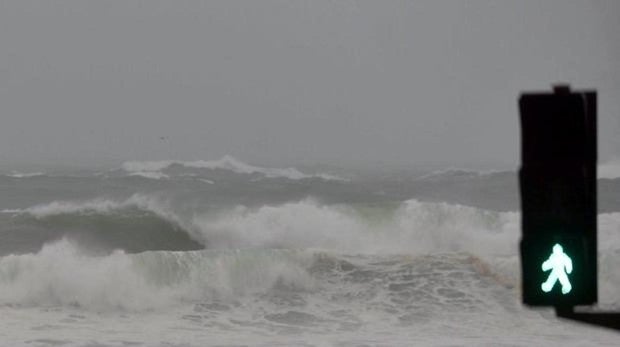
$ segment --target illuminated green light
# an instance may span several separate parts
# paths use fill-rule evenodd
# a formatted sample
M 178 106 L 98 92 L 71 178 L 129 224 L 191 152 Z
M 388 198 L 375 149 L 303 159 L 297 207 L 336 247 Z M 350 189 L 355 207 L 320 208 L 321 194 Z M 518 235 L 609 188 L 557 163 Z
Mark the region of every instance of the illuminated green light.
M 561 290 L 562 294 L 567 294 L 571 291 L 572 287 L 567 275 L 571 273 L 573 269 L 571 258 L 565 253 L 564 253 L 561 245 L 556 243 L 553 247 L 553 251 L 547 260 L 543 262 L 541 267 L 543 271 L 552 270 L 547 279 L 541 286 L 542 290 L 546 293 L 550 292 L 557 281 L 559 281 L 561 285 Z

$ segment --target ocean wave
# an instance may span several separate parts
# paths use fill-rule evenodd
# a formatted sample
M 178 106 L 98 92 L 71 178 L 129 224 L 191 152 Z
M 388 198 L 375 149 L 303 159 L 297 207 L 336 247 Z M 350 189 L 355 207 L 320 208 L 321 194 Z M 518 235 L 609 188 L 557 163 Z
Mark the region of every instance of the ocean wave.
M 439 170 L 428 173 L 418 177 L 416 177 L 416 180 L 433 181 L 448 181 L 468 179 L 474 179 L 487 177 L 487 176 L 501 173 L 510 172 L 508 171 L 498 171 L 496 170 L 480 171 L 458 168 L 448 168 L 450 169 Z
M 85 214 L 92 213 L 109 214 L 132 207 L 136 207 L 143 210 L 150 211 L 164 218 L 178 223 L 180 222 L 170 209 L 169 204 L 163 200 L 156 197 L 140 194 L 135 194 L 124 200 L 116 200 L 101 198 L 79 201 L 53 201 L 49 203 L 37 205 L 24 209 L 15 209 L 9 210 L 15 213 L 28 214 L 38 218 L 43 218 L 57 215 L 70 214 Z
M 47 174 L 43 172 L 18 172 L 14 171 L 9 174 L 5 174 L 4 176 L 14 178 L 28 178 L 44 176 Z
M 260 174 L 268 178 L 287 178 L 293 180 L 297 180 L 311 178 L 318 178 L 326 180 L 341 180 L 343 179 L 333 175 L 325 174 L 305 174 L 295 168 L 268 168 L 255 166 L 248 164 L 236 159 L 231 156 L 227 155 L 218 160 L 206 161 L 208 160 L 186 161 L 128 161 L 123 163 L 121 168 L 127 172 L 132 173 L 141 173 L 143 176 L 148 173 L 161 175 L 161 171 L 175 165 L 196 169 L 215 169 L 226 170 L 241 174 Z
M 169 204 L 155 197 L 137 195 L 123 201 L 100 199 L 82 202 L 57 202 L 22 210 L 16 215 L 42 221 L 47 228 L 66 228 L 77 220 L 79 225 L 96 229 L 98 235 L 106 235 L 121 225 L 127 225 L 117 237 L 124 238 L 139 234 L 136 243 L 146 243 L 157 234 L 149 220 L 159 221 L 175 237 L 189 235 L 208 249 L 193 251 L 147 251 L 133 255 L 121 250 L 104 253 L 93 253 L 71 237 L 47 244 L 38 252 L 0 257 L 0 304 L 77 306 L 93 309 L 147 310 L 173 306 L 183 302 L 236 302 L 240 297 L 282 295 L 274 299 L 280 301 L 321 292 L 323 296 L 345 301 L 353 297 L 379 300 L 376 305 L 391 305 L 398 309 L 401 295 L 410 299 L 419 295 L 421 300 L 437 300 L 431 306 L 445 303 L 482 309 L 490 302 L 503 300 L 494 296 L 498 289 L 504 290 L 504 296 L 516 297 L 519 279 L 517 248 L 519 236 L 519 214 L 488 211 L 465 206 L 411 200 L 395 206 L 367 205 L 326 205 L 311 199 L 278 205 L 253 208 L 239 206 L 228 210 L 191 214 L 176 213 Z M 620 213 L 599 214 L 599 271 L 601 302 L 620 304 L 620 296 L 615 289 L 620 285 L 620 273 L 615 265 L 620 257 Z M 489 295 L 484 304 L 476 300 L 481 295 Z M 454 282 L 465 280 L 455 292 Z
M 91 249 L 102 251 L 120 249 L 131 252 L 137 252 L 149 250 L 182 250 L 201 249 L 205 247 L 191 238 L 192 233 L 188 232 L 183 219 L 177 215 L 165 200 L 141 195 L 134 195 L 125 200 L 97 199 L 82 201 L 56 201 L 23 209 L 9 209 L 1 211 L 13 217 L 8 219 L 4 238 L 7 243 L 23 244 L 23 238 L 27 238 L 32 242 L 36 243 L 27 248 L 36 248 L 48 242 L 67 237 Z
M 215 300 L 228 300 L 255 292 L 264 292 L 276 285 L 304 290 L 312 288 L 313 282 L 306 269 L 304 253 L 291 251 L 247 252 L 232 251 L 226 252 L 194 251 L 190 252 L 157 251 L 131 255 L 120 251 L 104 256 L 90 256 L 69 240 L 64 239 L 46 246 L 36 254 L 11 255 L 0 258 L 0 304 L 76 306 L 93 309 L 113 309 L 140 310 L 165 307 L 175 303 L 186 301 Z
M 207 211 L 186 208 L 179 202 L 173 202 L 161 197 L 136 194 L 124 200 L 100 199 L 81 201 L 57 201 L 24 209 L 3 210 L 17 216 L 26 216 L 44 223 L 46 227 L 60 230 L 79 227 L 79 232 L 91 228 L 101 235 L 112 234 L 119 238 L 134 236 L 134 243 L 140 243 L 139 234 L 145 242 L 159 230 L 170 237 L 189 238 L 207 248 L 227 249 L 250 248 L 318 248 L 352 253 L 373 254 L 424 252 L 469 252 L 476 254 L 512 255 L 517 253 L 517 247 L 520 236 L 520 214 L 516 212 L 498 212 L 455 204 L 422 202 L 417 200 L 409 200 L 399 204 L 371 205 L 325 204 L 313 199 L 255 207 L 239 206 Z M 600 249 L 620 249 L 620 213 L 605 213 L 598 216 Z M 24 222 L 32 223 L 27 217 Z
M 392 253 L 462 251 L 477 253 L 514 254 L 519 234 L 519 215 L 515 213 L 504 213 L 489 211 L 458 205 L 428 203 L 411 200 L 396 207 L 388 206 L 371 207 L 344 205 L 324 205 L 311 199 L 272 206 L 264 206 L 257 208 L 238 207 L 215 215 L 195 215 L 192 220 L 193 237 L 212 248 L 234 248 L 279 247 L 283 248 L 312 247 L 358 253 Z
M 407 311 L 404 301 L 422 306 L 441 307 L 446 310 L 474 309 L 483 310 L 492 305 L 501 305 L 502 298 L 496 296 L 497 289 L 509 292 L 513 290 L 514 283 L 502 283 L 480 258 L 466 254 L 444 254 L 413 256 L 375 256 L 349 255 L 310 249 L 302 250 L 265 249 L 243 250 L 209 250 L 185 252 L 154 251 L 137 254 L 127 254 L 121 251 L 104 256 L 90 256 L 67 239 L 45 246 L 40 252 L 33 254 L 13 255 L 0 258 L 0 304 L 31 306 L 51 305 L 69 306 L 95 310 L 121 310 L 138 311 L 169 308 L 184 303 L 194 304 L 199 309 L 217 305 L 219 310 L 236 305 L 258 305 L 277 312 L 278 305 L 286 307 L 304 307 L 311 301 L 325 307 L 333 304 L 374 309 L 378 307 L 395 311 Z M 479 296 L 487 296 L 488 302 L 481 302 Z
M 48 245 L 36 253 L 0 257 L 0 305 L 39 306 L 68 306 L 98 311 L 113 310 L 140 311 L 176 307 L 180 304 L 195 305 L 195 311 L 214 309 L 220 311 L 240 306 L 255 306 L 251 312 L 270 310 L 277 312 L 282 308 L 312 309 L 315 305 L 325 308 L 331 306 L 367 312 L 379 309 L 412 318 L 410 312 L 473 311 L 486 312 L 493 307 L 504 310 L 506 306 L 518 306 L 518 277 L 513 277 L 512 272 L 518 269 L 518 258 L 486 258 L 466 253 L 441 253 L 421 255 L 356 255 L 313 249 L 264 249 L 187 251 L 183 252 L 158 251 L 130 254 L 119 251 L 103 256 L 91 256 L 71 241 L 64 239 Z M 620 296 L 614 289 L 618 282 L 618 272 L 615 267 L 619 254 L 606 253 L 601 259 L 600 280 L 602 303 L 619 304 Z
M 519 235 L 519 217 L 517 213 L 488 211 L 466 206 L 423 202 L 412 200 L 403 203 L 371 206 L 361 205 L 329 205 L 310 199 L 276 205 L 265 205 L 258 207 L 239 206 L 210 211 L 184 210 L 182 203 L 169 201 L 161 197 L 136 194 L 124 200 L 100 199 L 81 201 L 57 201 L 28 208 L 2 211 L 20 217 L 11 219 L 12 225 L 23 224 L 39 226 L 54 232 L 55 238 L 70 234 L 71 238 L 87 238 L 90 244 L 101 242 L 106 250 L 113 245 L 127 251 L 146 250 L 155 245 L 159 249 L 165 249 L 164 240 L 176 249 L 204 247 L 218 249 L 259 248 L 318 248 L 352 253 L 373 254 L 425 252 L 471 252 L 477 254 L 514 254 Z
M 151 179 L 156 179 L 156 180 L 169 178 L 169 176 L 163 173 L 155 171 L 134 171 L 136 172 L 131 172 L 129 176 L 136 176 Z
M 512 172 L 512 171 L 489 170 L 481 171 L 459 168 L 447 168 L 449 169 L 438 170 L 416 177 L 417 180 L 434 181 L 445 181 L 485 178 L 491 175 Z M 620 178 L 620 162 L 617 160 L 612 160 L 598 165 L 597 170 L 597 175 L 598 179 L 616 179 Z

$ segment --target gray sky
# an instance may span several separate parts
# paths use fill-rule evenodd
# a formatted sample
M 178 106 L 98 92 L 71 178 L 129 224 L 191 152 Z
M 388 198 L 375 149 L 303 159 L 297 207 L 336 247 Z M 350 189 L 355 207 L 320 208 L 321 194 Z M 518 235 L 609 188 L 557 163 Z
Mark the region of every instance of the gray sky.
M 422 165 L 499 168 L 515 168 L 518 164 L 518 126 L 517 97 L 521 90 L 545 90 L 555 81 L 570 82 L 574 87 L 599 89 L 599 144 L 601 162 L 620 154 L 620 1 L 203 1 L 14 1 L 0 1 L 0 166 L 34 163 L 50 164 L 113 165 L 128 160 L 183 159 L 216 159 L 227 153 L 248 162 L 282 166 L 313 163 L 362 166 L 383 165 L 399 167 Z

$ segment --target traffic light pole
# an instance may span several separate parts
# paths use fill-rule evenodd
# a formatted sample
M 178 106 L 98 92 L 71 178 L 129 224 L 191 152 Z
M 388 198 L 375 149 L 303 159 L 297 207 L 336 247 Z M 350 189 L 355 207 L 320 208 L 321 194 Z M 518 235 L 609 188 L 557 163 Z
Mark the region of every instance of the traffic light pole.
M 522 94 L 519 100 L 521 127 L 521 166 L 519 173 L 521 199 L 522 235 L 520 246 L 521 258 L 523 303 L 532 306 L 571 307 L 579 305 L 591 305 L 597 303 L 597 257 L 596 156 L 596 91 L 571 91 L 568 86 L 557 86 L 553 91 Z
M 522 212 L 522 237 L 520 245 L 523 301 L 525 305 L 554 307 L 558 317 L 593 325 L 620 330 L 620 312 L 597 311 L 593 306 L 598 300 L 596 175 L 597 149 L 596 92 L 591 90 L 581 91 L 571 91 L 567 85 L 555 86 L 553 92 L 529 93 L 521 95 L 519 102 L 522 132 L 521 151 L 521 167 L 519 172 Z

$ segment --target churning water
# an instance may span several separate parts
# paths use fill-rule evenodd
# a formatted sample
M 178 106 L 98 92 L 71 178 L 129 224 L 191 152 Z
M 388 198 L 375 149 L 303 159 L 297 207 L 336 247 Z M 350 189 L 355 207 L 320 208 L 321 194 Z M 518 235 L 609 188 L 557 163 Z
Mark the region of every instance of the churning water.
M 517 248 L 520 232 L 516 178 L 511 172 L 479 173 L 456 170 L 417 176 L 398 175 L 341 177 L 331 174 L 257 167 L 226 157 L 217 161 L 175 162 L 128 162 L 117 170 L 76 174 L 10 173 L 0 176 L 0 344 L 7 346 L 205 346 L 277 346 L 546 345 L 618 345 L 618 334 L 557 319 L 551 310 L 532 310 L 521 307 Z M 620 213 L 619 202 L 610 194 L 603 197 L 599 221 L 600 301 L 610 307 L 620 304 Z M 605 178 L 606 193 L 620 190 L 620 180 Z

